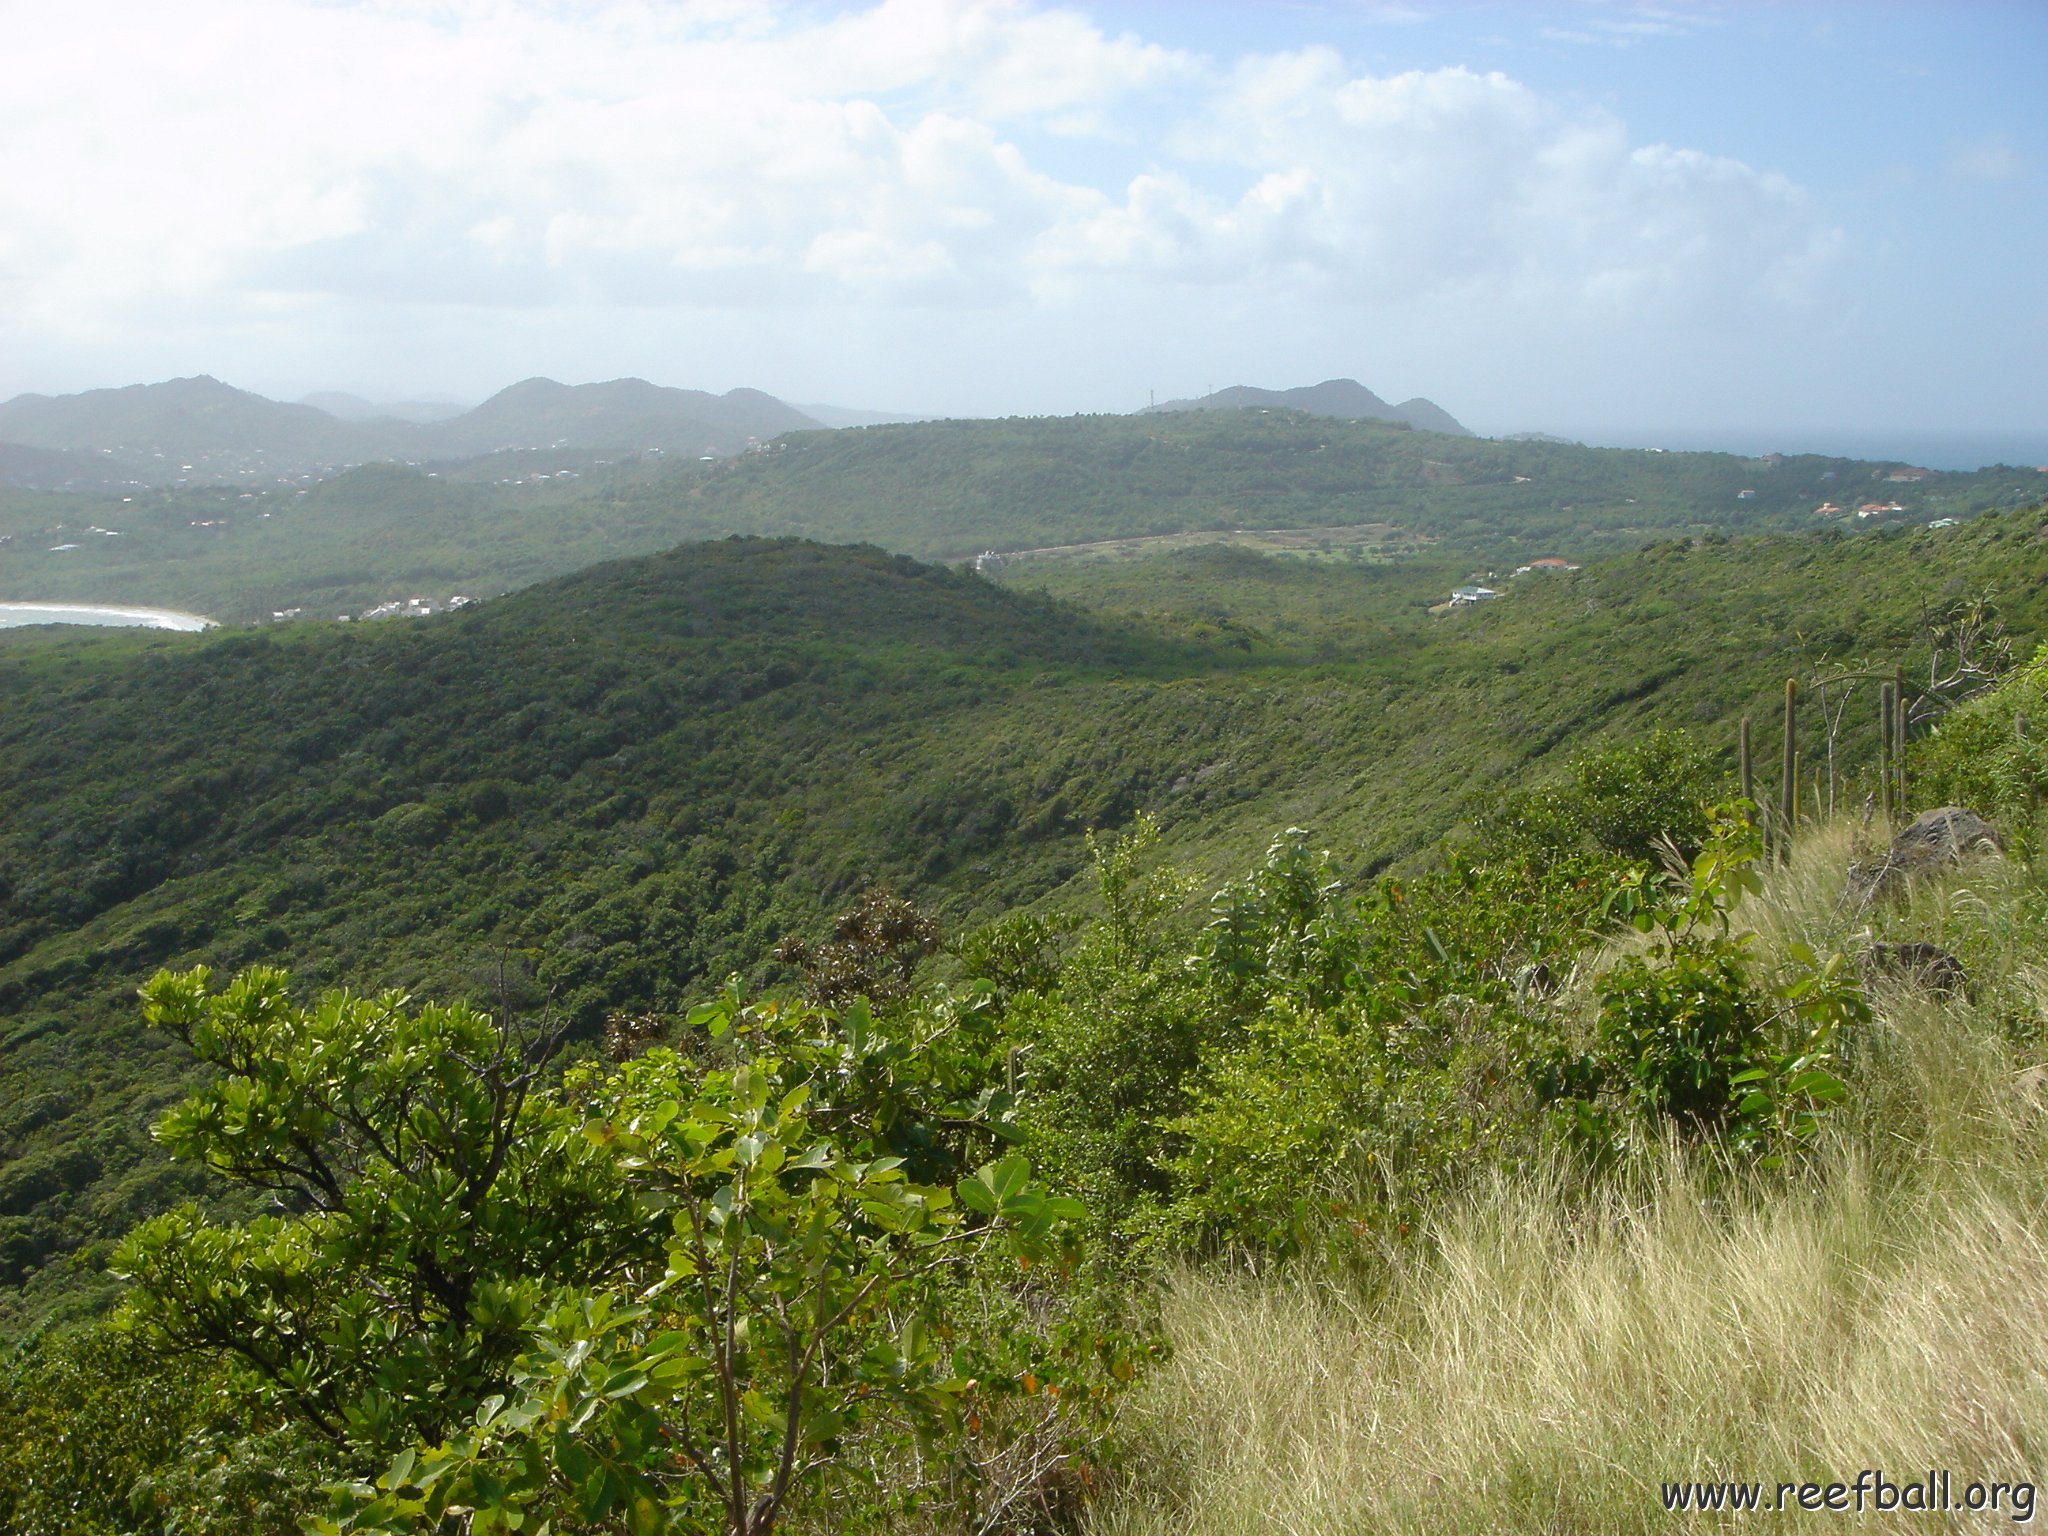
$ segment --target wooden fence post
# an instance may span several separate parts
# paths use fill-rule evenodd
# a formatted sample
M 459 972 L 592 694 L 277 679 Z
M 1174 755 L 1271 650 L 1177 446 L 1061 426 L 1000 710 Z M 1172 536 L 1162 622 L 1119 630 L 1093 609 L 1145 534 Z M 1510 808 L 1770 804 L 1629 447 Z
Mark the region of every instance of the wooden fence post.
M 1897 802 L 1899 818 L 1902 822 L 1909 820 L 1908 803 L 1907 748 L 1910 720 L 1901 671 L 1895 678 L 1895 696 L 1896 726 L 1894 736 L 1894 761 L 1897 779 Z
M 1888 830 L 1893 826 L 1893 788 L 1891 740 L 1893 725 L 1892 684 L 1882 683 L 1879 694 L 1879 723 L 1878 768 L 1880 803 L 1885 825 Z
M 1793 821 L 1796 810 L 1796 731 L 1798 686 L 1796 680 L 1788 677 L 1785 692 L 1783 755 L 1780 806 L 1783 839 L 1782 856 L 1789 859 L 1791 850 Z
M 1739 756 L 1740 794 L 1743 799 L 1752 803 L 1750 814 L 1755 816 L 1751 734 L 1751 724 L 1749 716 L 1743 715 L 1739 724 Z

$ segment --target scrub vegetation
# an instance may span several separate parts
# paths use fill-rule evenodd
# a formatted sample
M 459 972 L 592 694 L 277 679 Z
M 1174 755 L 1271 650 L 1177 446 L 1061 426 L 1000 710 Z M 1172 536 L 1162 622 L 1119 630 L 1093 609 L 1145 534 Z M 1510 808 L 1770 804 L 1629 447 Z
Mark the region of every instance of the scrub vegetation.
M 868 548 L 737 538 L 594 568 L 459 614 L 401 625 L 0 641 L 0 1132 L 1 1528 L 17 1531 L 989 1531 L 1647 1529 L 1667 1523 L 1662 1482 L 1924 1475 L 2038 1479 L 2047 1432 L 2039 1087 L 2047 1025 L 2038 839 L 2048 560 L 2038 508 L 1905 534 L 1670 537 L 1433 617 L 1398 565 L 1202 547 L 972 575 Z M 1995 822 L 2005 843 L 1862 900 L 1847 871 L 1878 856 L 1876 689 L 1907 680 L 1909 809 L 1961 801 Z M 1785 679 L 1800 681 L 1796 818 L 1737 786 L 1737 718 L 1773 765 Z M 731 498 L 805 449 L 730 471 Z

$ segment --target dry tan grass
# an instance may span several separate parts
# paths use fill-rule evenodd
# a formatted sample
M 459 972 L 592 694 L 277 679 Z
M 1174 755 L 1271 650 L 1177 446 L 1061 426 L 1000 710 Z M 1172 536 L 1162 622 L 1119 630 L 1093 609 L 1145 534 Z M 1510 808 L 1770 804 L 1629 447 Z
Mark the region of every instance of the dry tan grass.
M 1884 990 L 1853 1067 L 1857 1089 L 1819 1155 L 1794 1178 L 1749 1178 L 1677 1148 L 1591 1204 L 1544 1174 L 1494 1182 L 1444 1218 L 1429 1244 L 1396 1261 L 1369 1286 L 1326 1278 L 1185 1272 L 1165 1287 L 1161 1306 L 1177 1352 L 1135 1400 L 1128 1423 L 1141 1450 L 1124 1493 L 1098 1512 L 1102 1536 L 1255 1532 L 1621 1532 L 1671 1529 L 1659 1485 L 1677 1479 L 1848 1480 L 1868 1466 L 1899 1482 L 1939 1467 L 1968 1479 L 2041 1479 L 2048 1471 L 2048 1120 L 2034 1046 L 2013 1043 L 1998 1022 L 2041 1003 L 2040 930 L 2017 916 L 2024 893 L 2016 871 L 1977 871 L 1875 917 L 1841 910 L 1839 875 L 1853 832 L 1821 833 L 1742 915 L 1767 960 L 1797 938 L 1821 948 L 1849 945 L 1870 925 L 1968 950 L 1977 968 L 1979 1005 L 1944 1004 L 1899 988 Z M 1835 1530 L 2012 1529 L 2009 1517 L 1825 1513 L 1746 1517 Z

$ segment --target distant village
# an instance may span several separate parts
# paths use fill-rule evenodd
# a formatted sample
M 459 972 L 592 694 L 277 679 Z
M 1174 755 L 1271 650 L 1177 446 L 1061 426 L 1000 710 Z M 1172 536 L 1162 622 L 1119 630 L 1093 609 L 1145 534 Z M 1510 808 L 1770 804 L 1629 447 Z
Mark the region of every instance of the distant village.
M 400 618 L 420 618 L 464 608 L 477 600 L 467 595 L 452 595 L 444 599 L 417 596 L 382 603 L 357 614 L 341 613 L 334 616 L 340 622 L 353 622 Z M 291 607 L 287 609 L 271 611 L 271 622 L 287 622 L 307 617 L 304 607 Z
M 1865 525 L 1884 519 L 1911 516 L 1908 506 L 1897 500 L 1868 499 L 1851 506 L 1828 499 L 1811 509 L 1818 518 L 1842 518 Z M 1485 584 L 1495 578 L 1489 572 L 1484 581 L 1476 579 L 1453 589 L 1448 598 L 1429 604 L 1428 613 L 1439 614 L 1492 601 L 1502 596 L 1501 589 Z M 1889 484 L 1918 485 L 1936 478 L 1939 472 L 1916 466 L 1901 466 L 1874 471 L 1870 479 Z M 1581 566 L 1556 556 L 1537 559 L 1514 569 L 1511 577 L 1578 571 Z M 1957 517 L 1945 516 L 1926 522 L 1929 530 L 1940 531 L 1960 526 Z M 1786 462 L 1784 454 L 1767 454 L 1758 462 L 1764 469 L 1777 469 Z M 1734 493 L 1737 502 L 1758 502 L 1759 490 L 1747 486 Z M 1837 481 L 1840 473 L 1830 469 L 1819 476 L 1822 485 Z M 2036 466 L 2036 472 L 2048 475 L 2048 465 Z M 1528 477 L 1514 476 L 1516 483 L 1523 483 Z

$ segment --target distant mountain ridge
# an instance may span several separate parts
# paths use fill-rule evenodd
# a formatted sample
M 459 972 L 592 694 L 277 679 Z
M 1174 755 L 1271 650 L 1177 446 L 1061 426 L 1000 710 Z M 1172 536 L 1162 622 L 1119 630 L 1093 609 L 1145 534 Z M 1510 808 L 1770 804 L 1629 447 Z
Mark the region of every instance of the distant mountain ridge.
M 56 397 L 26 393 L 0 404 L 0 441 L 47 449 L 114 453 L 134 460 L 153 455 L 265 453 L 301 460 L 360 460 L 402 435 L 388 432 L 389 422 L 376 429 L 345 424 L 315 407 L 276 402 L 205 375 Z
M 634 377 L 572 387 L 538 376 L 507 387 L 468 413 L 422 430 L 433 457 L 472 457 L 509 448 L 563 447 L 687 451 L 721 456 L 744 449 L 749 440 L 762 440 L 793 430 L 818 430 L 822 423 L 764 392 L 740 387 L 722 395 L 656 385 Z
M 1404 422 L 1417 429 L 1457 436 L 1475 435 L 1439 406 L 1420 396 L 1393 406 L 1354 379 L 1331 379 L 1315 385 L 1277 391 L 1237 385 L 1194 399 L 1175 400 L 1147 408 L 1136 414 L 1253 409 L 1288 409 L 1341 420 L 1367 419 Z
M 24 450 L 7 455 L 10 483 L 49 489 L 73 488 L 90 467 L 103 467 L 107 483 L 251 482 L 318 475 L 346 466 L 375 461 L 423 462 L 471 459 L 501 450 L 567 448 L 728 456 L 786 431 L 822 429 L 820 421 L 761 391 L 741 388 L 719 395 L 628 379 L 573 386 L 538 377 L 509 386 L 478 406 L 433 419 L 432 405 L 382 407 L 353 395 L 329 395 L 290 405 L 201 376 L 55 397 L 28 393 L 0 404 L 0 446 Z
M 354 422 L 390 419 L 423 424 L 440 421 L 461 415 L 469 408 L 452 402 L 431 401 L 375 402 L 361 396 L 341 391 L 323 391 L 305 396 L 297 403 L 320 409 L 342 421 Z

